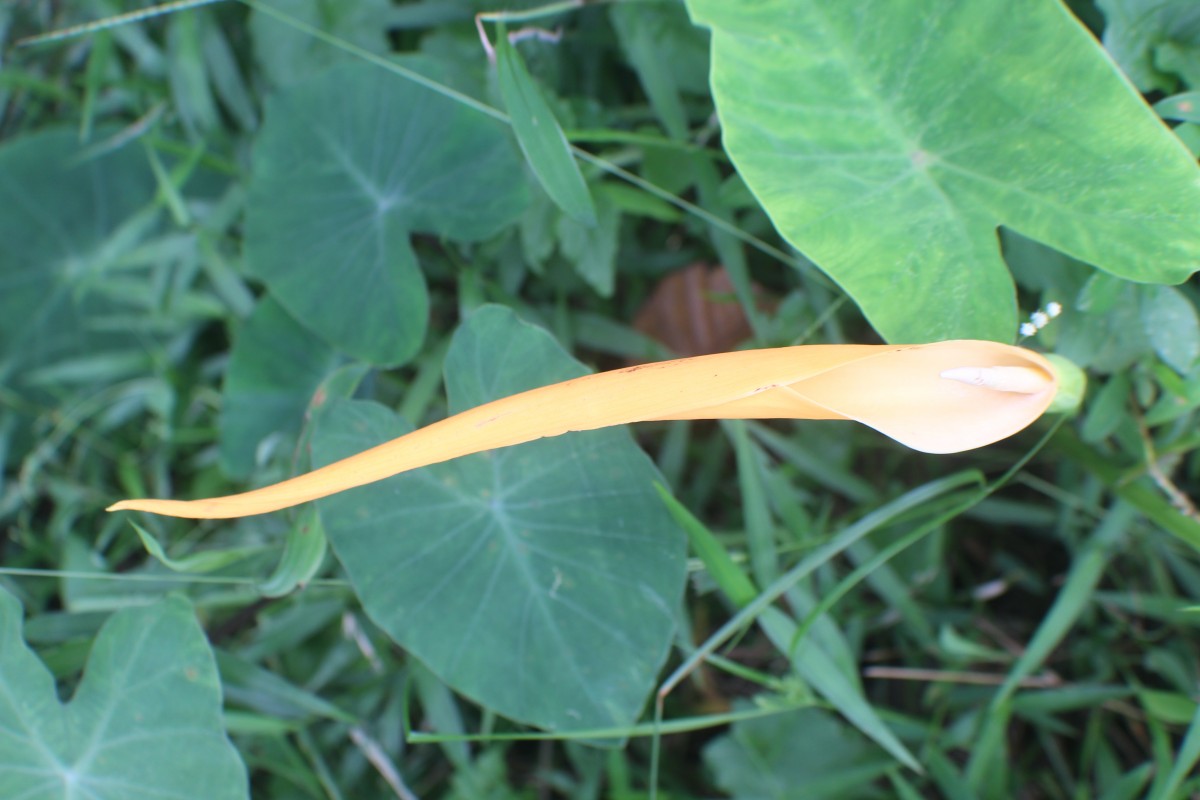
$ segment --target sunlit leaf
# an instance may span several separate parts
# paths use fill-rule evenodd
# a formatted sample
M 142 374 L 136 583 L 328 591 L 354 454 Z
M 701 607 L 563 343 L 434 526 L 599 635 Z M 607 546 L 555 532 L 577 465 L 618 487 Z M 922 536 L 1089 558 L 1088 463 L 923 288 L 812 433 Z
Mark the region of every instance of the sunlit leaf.
M 997 248 L 997 228 L 1001 224 L 1118 276 L 1145 282 L 1181 282 L 1200 265 L 1200 175 L 1194 160 L 1114 69 L 1090 34 L 1058 3 L 1044 0 L 921 0 L 745 2 L 688 0 L 695 21 L 713 29 L 713 87 L 727 152 L 782 234 L 843 286 L 889 341 L 926 341 L 961 337 L 1012 340 L 1017 324 L 1014 287 Z

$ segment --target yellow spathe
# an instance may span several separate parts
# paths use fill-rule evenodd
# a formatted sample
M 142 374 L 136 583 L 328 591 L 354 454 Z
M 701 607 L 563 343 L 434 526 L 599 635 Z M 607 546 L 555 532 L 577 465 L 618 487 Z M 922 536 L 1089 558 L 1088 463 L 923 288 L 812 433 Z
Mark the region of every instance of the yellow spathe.
M 1057 392 L 1058 380 L 1047 359 L 1029 350 L 993 342 L 961 340 L 921 345 L 820 345 L 744 351 L 666 361 L 585 376 L 486 403 L 307 474 L 242 494 L 193 501 L 142 499 L 119 501 L 107 510 L 137 510 L 185 518 L 227 518 L 272 512 L 386 478 L 398 473 L 466 455 L 571 432 L 653 420 L 783 418 L 856 420 L 920 452 L 953 453 L 987 445 L 1024 429 L 1045 412 Z

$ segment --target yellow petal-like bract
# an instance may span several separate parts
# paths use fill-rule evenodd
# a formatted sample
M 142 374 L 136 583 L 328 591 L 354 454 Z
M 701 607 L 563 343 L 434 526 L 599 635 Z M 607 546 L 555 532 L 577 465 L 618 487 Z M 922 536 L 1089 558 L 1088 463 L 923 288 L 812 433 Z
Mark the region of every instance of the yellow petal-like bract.
M 752 418 L 839 419 L 861 422 L 912 448 L 929 453 L 952 453 L 984 446 L 1023 430 L 1044 412 L 1055 397 L 1058 380 L 1047 359 L 1029 350 L 987 341 L 950 341 L 923 345 L 815 345 L 735 352 L 660 362 L 591 375 L 532 390 L 484 404 L 322 468 L 276 484 L 237 495 L 190 501 L 144 499 L 119 501 L 107 510 L 136 510 L 187 518 L 229 518 L 270 512 L 371 483 L 408 470 L 475 453 L 571 432 L 653 420 Z

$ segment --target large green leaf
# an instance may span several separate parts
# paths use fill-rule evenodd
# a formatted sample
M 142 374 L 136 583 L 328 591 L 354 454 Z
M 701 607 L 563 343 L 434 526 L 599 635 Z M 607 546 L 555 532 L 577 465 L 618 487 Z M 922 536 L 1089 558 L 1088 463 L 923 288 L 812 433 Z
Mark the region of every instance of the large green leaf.
M 527 202 L 528 188 L 507 132 L 498 122 L 428 89 L 366 63 L 339 65 L 278 95 L 268 104 L 264 126 L 256 145 L 248 209 L 245 246 L 248 271 L 268 284 L 274 297 L 297 319 L 332 345 L 368 362 L 389 365 L 404 362 L 418 350 L 426 327 L 428 311 L 426 288 L 408 237 L 418 231 L 464 241 L 486 239 L 519 216 Z M 427 72 L 435 70 L 425 59 L 404 62 Z
M 170 800 L 201 795 L 216 800 L 249 797 L 246 770 L 225 733 L 221 713 L 221 689 L 212 652 L 187 600 L 175 595 L 149 606 L 114 613 L 97 636 L 83 678 L 69 704 L 59 702 L 53 677 L 22 640 L 22 608 L 16 599 L 0 588 L 0 796 L 38 800 L 89 798 L 93 800 Z
M 653 485 L 659 474 L 623 429 L 608 429 L 547 439 L 436 465 L 320 501 L 318 506 L 331 544 L 370 616 L 396 641 L 421 659 L 450 686 L 503 715 L 549 729 L 564 730 L 626 725 L 636 718 L 668 650 L 685 575 L 684 538 L 659 499 Z M 444 364 L 451 412 L 585 373 L 545 332 L 521 322 L 509 310 L 487 306 L 473 314 L 456 334 Z M 318 418 L 313 439 L 313 461 L 322 465 L 405 433 L 406 425 L 391 411 L 372 403 L 338 401 Z
M 862 0 L 776 0 L 752 3 L 727 0 L 687 0 L 695 21 L 713 28 L 712 84 L 728 153 L 783 235 L 841 284 L 889 341 L 974 337 L 1011 341 L 1017 325 L 1013 284 L 997 247 L 996 226 L 1003 225 L 1119 276 L 1145 282 L 1180 282 L 1200 265 L 1200 174 L 1191 156 L 1154 116 L 1083 28 L 1053 0 Z

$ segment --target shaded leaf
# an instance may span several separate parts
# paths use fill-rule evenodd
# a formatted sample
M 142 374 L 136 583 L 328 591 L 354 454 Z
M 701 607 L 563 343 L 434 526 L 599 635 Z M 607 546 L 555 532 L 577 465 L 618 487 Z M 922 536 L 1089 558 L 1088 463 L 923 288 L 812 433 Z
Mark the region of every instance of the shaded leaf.
M 298 323 L 269 295 L 260 301 L 235 338 L 223 387 L 220 420 L 220 445 L 221 465 L 228 475 L 239 478 L 248 477 L 258 461 L 255 455 L 265 439 L 273 434 L 295 435 L 300 431 L 308 404 L 321 381 L 339 363 L 337 353 L 314 334 Z
M 287 719 L 301 719 L 322 718 L 350 723 L 356 721 L 356 717 L 314 693 L 292 683 L 274 672 L 258 666 L 246 659 L 223 650 L 217 650 L 215 654 L 227 698 L 231 702 L 238 703 L 267 715 Z
M 694 515 L 662 486 L 657 486 L 660 498 L 678 524 L 687 534 L 692 551 L 701 561 L 715 584 L 735 608 L 743 607 L 752 601 L 759 592 L 748 575 L 735 561 L 722 542 Z
M 610 297 L 614 291 L 620 215 L 618 208 L 601 185 L 595 196 L 596 221 L 589 227 L 565 215 L 558 219 L 557 233 L 562 256 L 571 262 L 576 273 L 602 297 Z
M 1200 86 L 1200 9 L 1193 0 L 1097 0 L 1096 4 L 1103 13 L 1105 20 L 1103 41 L 1110 54 L 1140 89 L 1147 92 L 1157 90 L 1172 92 L 1177 89 L 1180 78 L 1184 78 L 1191 86 Z
M 1092 399 L 1080 432 L 1081 438 L 1087 443 L 1096 443 L 1110 436 L 1123 423 L 1129 419 L 1128 408 L 1131 385 L 1125 373 L 1115 373 L 1101 388 Z
M 1144 328 L 1157 353 L 1163 361 L 1182 374 L 1187 374 L 1200 356 L 1200 320 L 1195 307 L 1182 292 L 1171 287 L 1144 287 L 1141 292 L 1141 315 Z
M 140 241 L 154 220 L 134 215 L 152 200 L 155 182 L 142 154 L 129 146 L 92 159 L 78 160 L 81 148 L 74 130 L 47 131 L 8 143 L 0 151 L 0 283 L 0 385 L 21 392 L 32 367 L 48 367 L 65 361 L 102 356 L 123 365 L 121 375 L 146 368 L 146 333 L 127 322 L 123 329 L 103 325 L 105 317 L 123 315 L 132 320 L 145 317 L 137 301 L 106 286 L 105 276 L 113 258 Z M 119 377 L 110 373 L 101 379 L 106 383 Z
M 0 785 L 9 798 L 124 800 L 132 796 L 149 800 L 171 800 L 193 796 L 200 785 L 206 798 L 219 800 L 249 797 L 246 770 L 224 731 L 221 714 L 221 689 L 212 653 L 187 600 L 174 595 L 152 605 L 117 612 L 106 622 L 95 640 L 85 673 L 70 703 L 59 702 L 52 676 L 22 640 L 21 604 L 0 588 L 0 732 Z
M 428 304 L 425 284 L 408 237 L 417 231 L 469 242 L 489 237 L 519 216 L 529 197 L 520 166 L 503 126 L 478 112 L 368 63 L 338 65 L 270 100 L 256 147 L 247 216 L 245 246 L 247 271 L 267 283 L 273 296 L 292 316 L 331 345 L 370 363 L 393 365 L 409 360 L 419 347 L 427 324 Z M 406 65 L 426 64 L 422 59 L 409 59 Z
M 60 582 L 60 589 L 64 609 L 72 614 L 119 610 L 134 606 L 146 606 L 179 587 L 179 582 L 173 579 L 167 567 L 155 560 L 148 560 L 139 568 L 122 572 L 123 576 L 137 575 L 134 580 L 119 580 L 111 578 L 115 571 L 86 543 L 77 536 L 68 536 L 62 545 L 58 567 L 65 573 Z M 161 581 L 149 580 L 154 577 L 162 577 Z
M 172 91 L 173 105 L 188 132 L 194 137 L 213 130 L 219 124 L 219 115 L 210 84 L 203 55 L 203 40 L 210 25 L 207 13 L 203 9 L 192 13 L 171 15 L 167 27 L 167 54 L 168 76 Z
M 1165 119 L 1177 120 L 1195 123 L 1200 122 L 1200 91 L 1190 91 L 1168 97 L 1154 104 L 1154 109 Z
M 668 650 L 684 579 L 683 537 L 653 490 L 658 473 L 624 430 L 609 429 L 555 438 L 453 460 L 320 501 L 318 507 L 331 544 L 371 618 L 401 645 L 419 657 L 451 687 L 506 716 L 549 729 L 568 730 L 629 724 L 636 718 Z M 522 323 L 507 309 L 484 307 L 458 330 L 445 361 L 451 413 L 505 395 L 584 373 L 544 331 Z M 407 427 L 393 412 L 371 403 L 332 400 L 318 420 L 313 440 L 314 464 L 327 463 L 406 432 Z
M 1101 274 L 1094 274 L 1084 286 L 1073 305 L 1054 324 L 1057 329 L 1057 352 L 1083 367 L 1102 372 L 1117 372 L 1148 356 L 1153 350 L 1141 318 L 1138 286 Z
M 625 3 L 612 6 L 609 15 L 620 43 L 639 79 L 655 112 L 669 136 L 675 139 L 687 139 L 688 119 L 679 91 L 682 85 L 688 85 L 692 91 L 704 93 L 707 87 L 696 84 L 697 79 L 708 74 L 707 44 L 705 33 L 688 24 L 682 8 L 675 4 L 639 4 Z
M 735 799 L 766 798 L 805 800 L 827 800 L 863 797 L 867 784 L 889 769 L 894 763 L 863 737 L 828 713 L 817 709 L 803 709 L 794 713 L 768 716 L 736 722 L 730 731 L 708 744 L 704 750 L 704 761 L 715 774 L 718 785 Z

